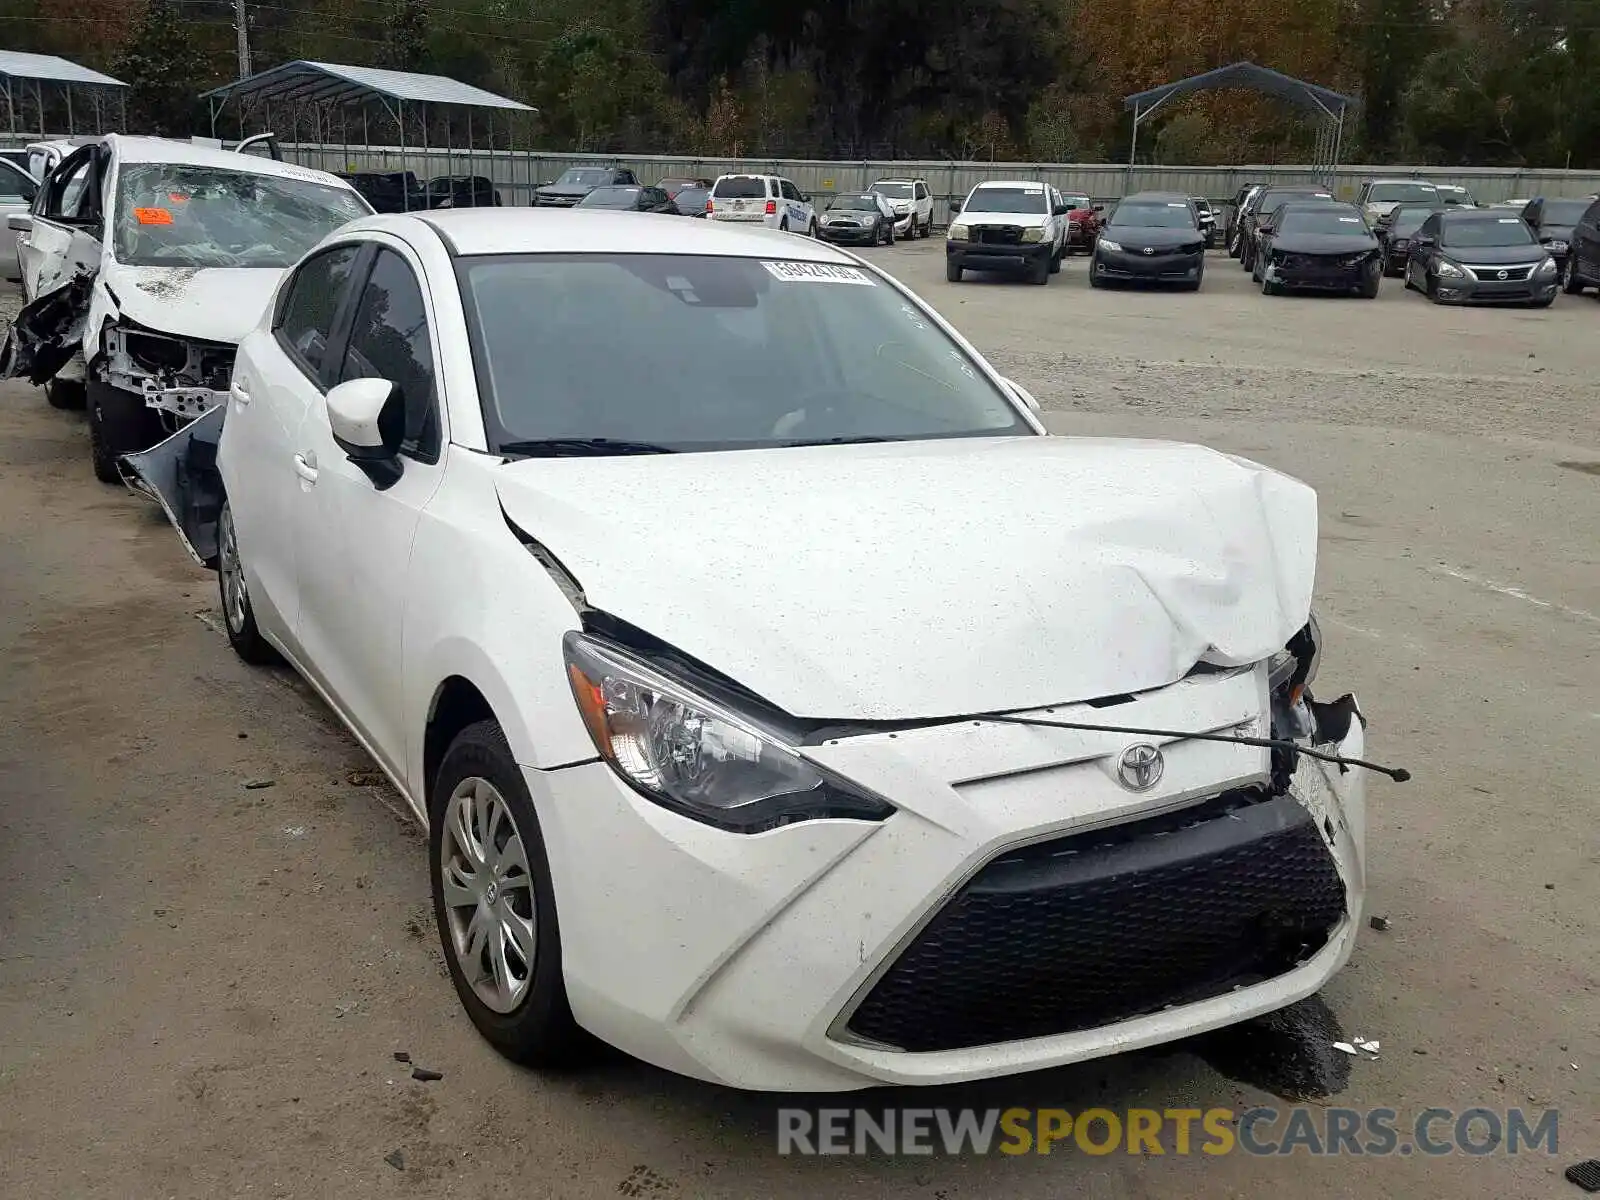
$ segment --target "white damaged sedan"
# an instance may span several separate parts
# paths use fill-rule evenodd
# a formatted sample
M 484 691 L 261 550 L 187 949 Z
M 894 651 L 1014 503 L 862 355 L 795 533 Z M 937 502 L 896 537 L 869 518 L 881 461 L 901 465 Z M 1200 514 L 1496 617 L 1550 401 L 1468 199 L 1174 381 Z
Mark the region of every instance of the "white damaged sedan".
M 837 248 L 769 231 L 602 214 L 498 209 L 365 218 L 335 232 L 288 273 L 260 326 L 239 345 L 229 403 L 124 466 L 140 488 L 160 497 L 197 559 L 218 568 L 230 642 L 251 663 L 286 658 L 340 715 L 430 829 L 429 863 L 440 939 L 459 998 L 481 1033 L 508 1057 L 541 1065 L 571 1058 L 590 1033 L 660 1067 L 746 1089 L 827 1090 L 965 1080 L 1051 1066 L 1184 1037 L 1287 1005 L 1319 989 L 1349 957 L 1363 902 L 1363 822 L 1363 719 L 1352 698 L 1312 699 L 1320 638 L 1311 611 L 1318 519 L 1311 489 L 1270 469 L 1192 445 L 1047 436 L 1028 397 L 897 281 Z

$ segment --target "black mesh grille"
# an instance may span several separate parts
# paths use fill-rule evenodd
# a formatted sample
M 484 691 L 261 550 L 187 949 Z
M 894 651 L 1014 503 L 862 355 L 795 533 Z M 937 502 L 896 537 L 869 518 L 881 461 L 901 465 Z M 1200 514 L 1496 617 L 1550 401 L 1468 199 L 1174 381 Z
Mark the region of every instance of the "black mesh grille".
M 1023 229 L 1019 226 L 997 226 L 977 226 L 972 229 L 972 234 L 976 241 L 985 244 L 1017 245 L 1021 243 Z
M 910 1051 L 932 1051 L 997 1043 L 1087 1029 L 1211 997 L 1282 974 L 1321 948 L 1345 914 L 1345 888 L 1320 831 L 1295 799 L 1244 791 L 1229 793 L 1183 812 L 1033 846 L 990 863 L 944 907 L 875 984 L 848 1023 L 855 1034 Z

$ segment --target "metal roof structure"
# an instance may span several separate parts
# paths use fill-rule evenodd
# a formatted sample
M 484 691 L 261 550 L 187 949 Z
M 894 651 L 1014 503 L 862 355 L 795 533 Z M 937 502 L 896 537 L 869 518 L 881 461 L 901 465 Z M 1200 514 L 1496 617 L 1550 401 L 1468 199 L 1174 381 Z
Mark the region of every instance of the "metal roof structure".
M 442 105 L 526 112 L 538 111 L 530 106 L 447 77 L 298 59 L 209 91 L 202 96 L 215 111 L 232 98 L 243 104 L 360 103 L 375 100 L 385 103 Z
M 1264 92 L 1331 117 L 1355 105 L 1354 99 L 1334 91 L 1249 62 L 1239 62 L 1125 97 L 1124 108 L 1147 115 L 1169 98 L 1199 91 L 1235 87 Z
M 9 80 L 21 80 L 59 83 L 71 85 L 127 88 L 127 83 L 56 56 L 0 50 L 0 75 Z
M 1355 99 L 1332 90 L 1247 61 L 1242 61 L 1124 97 L 1124 107 L 1133 113 L 1132 139 L 1124 189 L 1129 190 L 1135 164 L 1140 125 L 1171 98 L 1201 91 L 1229 88 L 1244 88 L 1272 95 L 1313 113 L 1318 118 L 1316 144 L 1313 154 L 1313 171 L 1331 183 L 1336 174 L 1347 112 L 1356 104 Z

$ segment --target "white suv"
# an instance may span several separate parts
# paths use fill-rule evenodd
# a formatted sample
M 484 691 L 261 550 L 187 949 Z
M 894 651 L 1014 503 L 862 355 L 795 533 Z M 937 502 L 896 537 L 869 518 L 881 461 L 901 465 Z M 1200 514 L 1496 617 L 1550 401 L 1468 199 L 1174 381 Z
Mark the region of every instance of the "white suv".
M 818 228 L 815 210 L 809 195 L 802 193 L 792 181 L 775 175 L 725 174 L 716 180 L 711 192 L 707 220 L 763 223 L 770 228 L 816 236 Z
M 889 201 L 896 216 L 895 234 L 899 237 L 913 238 L 931 236 L 933 221 L 933 200 L 927 184 L 923 179 L 881 180 L 872 184 L 869 190 L 879 193 Z

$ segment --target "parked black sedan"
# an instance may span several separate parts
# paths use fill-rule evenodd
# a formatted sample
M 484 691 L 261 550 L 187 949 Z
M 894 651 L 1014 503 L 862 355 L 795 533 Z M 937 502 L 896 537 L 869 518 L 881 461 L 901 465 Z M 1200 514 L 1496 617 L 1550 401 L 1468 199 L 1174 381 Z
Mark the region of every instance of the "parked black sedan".
M 818 229 L 822 239 L 830 242 L 874 245 L 881 244 L 893 245 L 895 241 L 895 223 L 897 216 L 890 202 L 880 193 L 874 192 L 848 193 L 834 197 L 820 217 Z
M 588 192 L 574 207 L 581 209 L 603 209 L 679 215 L 679 210 L 663 188 L 637 185 L 609 185 L 597 187 Z
M 1576 225 L 1570 247 L 1570 257 L 1564 290 L 1569 294 L 1579 294 L 1587 287 L 1600 288 L 1600 196 L 1589 200 L 1589 207 Z
M 1367 299 L 1378 296 L 1382 269 L 1381 248 L 1361 212 L 1355 205 L 1314 202 L 1281 204 L 1259 227 L 1254 275 L 1265 295 L 1277 295 L 1289 290 L 1356 292 Z
M 1564 282 L 1576 225 L 1593 202 L 1586 198 L 1538 197 L 1529 202 L 1522 212 L 1522 216 L 1540 242 L 1556 261 L 1560 277 Z
M 1385 275 L 1398 277 L 1404 274 L 1412 240 L 1423 222 L 1435 211 L 1440 211 L 1440 205 L 1401 203 L 1379 219 L 1373 230 L 1383 249 L 1383 271 Z
M 1205 260 L 1205 241 L 1193 203 L 1183 194 L 1149 192 L 1133 194 L 1121 200 L 1102 229 L 1090 259 L 1090 284 L 1098 288 L 1114 281 L 1179 283 L 1189 290 L 1199 290 L 1203 279 Z
M 1318 200 L 1333 201 L 1332 194 L 1327 189 L 1314 186 L 1267 187 L 1248 201 L 1239 221 L 1240 267 L 1253 272 L 1257 248 L 1256 230 L 1263 218 L 1275 211 L 1279 205 L 1292 200 Z
M 1405 278 L 1407 288 L 1416 288 L 1437 303 L 1516 303 L 1548 308 L 1557 293 L 1558 270 L 1555 261 L 1538 242 L 1527 223 L 1518 215 L 1495 209 L 1458 209 L 1430 214 L 1413 240 Z

